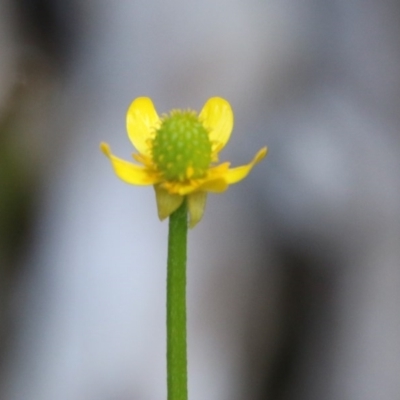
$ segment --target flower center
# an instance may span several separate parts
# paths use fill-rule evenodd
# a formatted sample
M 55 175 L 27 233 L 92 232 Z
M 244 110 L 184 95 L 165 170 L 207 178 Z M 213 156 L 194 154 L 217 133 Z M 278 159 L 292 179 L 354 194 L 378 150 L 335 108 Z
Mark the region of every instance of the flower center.
M 174 180 L 183 181 L 193 178 L 200 178 L 204 176 L 211 162 L 211 143 L 206 129 L 200 121 L 196 113 L 189 111 L 185 111 L 175 110 L 169 115 L 163 118 L 160 128 L 156 132 L 153 142 L 153 161 L 167 180 Z

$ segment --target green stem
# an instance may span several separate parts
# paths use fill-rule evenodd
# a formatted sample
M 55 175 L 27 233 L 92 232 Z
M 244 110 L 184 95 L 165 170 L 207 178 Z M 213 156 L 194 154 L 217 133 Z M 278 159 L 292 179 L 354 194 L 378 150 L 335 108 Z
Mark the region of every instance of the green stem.
M 187 400 L 188 396 L 187 383 L 187 368 L 186 313 L 186 263 L 187 241 L 187 208 L 185 200 L 181 206 L 170 216 L 169 227 L 168 253 L 167 274 L 167 380 L 168 400 Z

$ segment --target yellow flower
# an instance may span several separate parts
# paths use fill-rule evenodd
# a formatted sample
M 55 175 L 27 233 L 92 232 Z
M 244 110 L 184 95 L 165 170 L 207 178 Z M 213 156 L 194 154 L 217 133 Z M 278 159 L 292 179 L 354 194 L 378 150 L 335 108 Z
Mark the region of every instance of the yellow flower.
M 266 156 L 267 148 L 262 148 L 249 164 L 231 169 L 229 161 L 216 166 L 213 164 L 218 161 L 218 154 L 228 142 L 233 126 L 233 114 L 230 104 L 222 98 L 215 97 L 208 100 L 199 115 L 192 111 L 173 110 L 170 114 L 159 117 L 150 98 L 140 97 L 132 102 L 127 112 L 127 128 L 129 139 L 139 152 L 132 156 L 140 165 L 125 161 L 113 155 L 109 146 L 105 143 L 101 143 L 101 149 L 110 160 L 117 176 L 127 183 L 137 185 L 154 185 L 159 218 L 163 221 L 178 208 L 186 196 L 190 218 L 189 227 L 195 226 L 202 218 L 208 192 L 220 193 L 225 191 L 229 185 L 236 183 L 245 178 L 253 167 Z

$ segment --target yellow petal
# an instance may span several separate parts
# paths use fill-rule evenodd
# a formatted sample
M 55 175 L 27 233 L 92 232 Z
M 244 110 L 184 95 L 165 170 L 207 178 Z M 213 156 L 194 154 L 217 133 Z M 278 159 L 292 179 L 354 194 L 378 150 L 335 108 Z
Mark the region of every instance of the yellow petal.
M 132 157 L 138 162 L 146 166 L 147 167 L 151 168 L 153 167 L 153 163 L 151 158 L 139 153 L 132 153 Z
M 155 189 L 157 206 L 159 219 L 163 220 L 171 215 L 175 211 L 179 208 L 183 201 L 184 197 L 177 194 L 170 194 L 167 190 L 163 188 L 159 185 L 155 185 L 154 188 Z
M 225 178 L 227 183 L 229 184 L 233 184 L 238 182 L 245 178 L 249 173 L 253 167 L 265 157 L 267 153 L 267 147 L 264 147 L 259 151 L 250 163 L 244 166 L 242 166 L 230 169 L 225 173 Z
M 199 115 L 201 121 L 209 132 L 209 138 L 213 145 L 212 151 L 215 152 L 220 150 L 225 146 L 229 139 L 233 128 L 233 122 L 234 118 L 232 109 L 229 103 L 225 100 L 219 97 L 213 97 L 207 101 Z
M 166 190 L 168 193 L 183 196 L 196 190 L 199 185 L 198 180 L 192 180 L 184 182 L 174 181 L 166 181 L 161 183 L 162 188 Z
M 100 147 L 102 151 L 110 160 L 117 176 L 124 181 L 130 184 L 141 185 L 150 185 L 158 182 L 159 179 L 156 174 L 152 173 L 147 169 L 143 167 L 134 164 L 121 159 L 113 155 L 109 146 L 105 143 L 101 143 Z
M 208 177 L 210 178 L 214 178 L 224 176 L 230 165 L 230 162 L 225 162 L 221 164 L 220 165 L 209 168 L 208 173 Z
M 189 222 L 189 227 L 192 228 L 200 221 L 204 213 L 206 202 L 207 197 L 207 193 L 203 192 L 196 192 L 187 196 L 188 200 Z
M 210 168 L 205 178 L 197 179 L 191 179 L 183 182 L 177 181 L 166 181 L 161 183 L 162 187 L 166 190 L 171 194 L 178 194 L 182 196 L 199 191 L 208 191 L 218 193 L 220 193 L 226 190 L 228 185 L 225 178 L 225 175 L 231 163 L 227 162 L 211 168 Z
M 221 178 L 218 178 L 207 180 L 199 186 L 198 190 L 207 192 L 220 193 L 225 192 L 228 188 L 228 184 L 225 178 L 219 177 Z
M 126 119 L 126 123 L 128 135 L 132 143 L 140 153 L 146 156 L 151 156 L 151 150 L 149 144 L 149 140 L 153 138 L 155 128 L 159 127 L 160 120 L 151 99 L 146 97 L 139 97 L 133 101 L 128 109 Z
M 217 166 L 210 168 L 208 172 L 207 176 L 202 182 L 196 190 L 204 191 L 208 192 L 221 193 L 227 190 L 228 184 L 225 178 L 226 173 L 230 165 L 228 161 Z

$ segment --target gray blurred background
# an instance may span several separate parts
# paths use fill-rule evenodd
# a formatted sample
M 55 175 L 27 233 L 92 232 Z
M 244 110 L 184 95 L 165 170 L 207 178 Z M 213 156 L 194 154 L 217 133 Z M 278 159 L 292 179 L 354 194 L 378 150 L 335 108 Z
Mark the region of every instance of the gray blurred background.
M 118 156 L 128 159 L 133 150 L 125 132 L 125 112 L 131 101 L 138 96 L 151 96 L 160 114 L 174 108 L 200 109 L 209 97 L 218 95 L 230 101 L 235 113 L 235 126 L 231 141 L 220 157 L 237 165 L 247 163 L 261 146 L 269 146 L 269 155 L 246 180 L 222 195 L 210 195 L 204 219 L 189 235 L 188 291 L 189 313 L 189 388 L 191 400 L 400 400 L 400 110 L 400 3 L 392 0 L 172 0 L 63 0 L 0 0 L 0 399 L 9 400 L 157 400 L 165 398 L 165 297 L 167 222 L 158 222 L 153 189 L 126 185 L 115 177 L 107 159 L 99 152 L 99 141 L 107 141 Z

